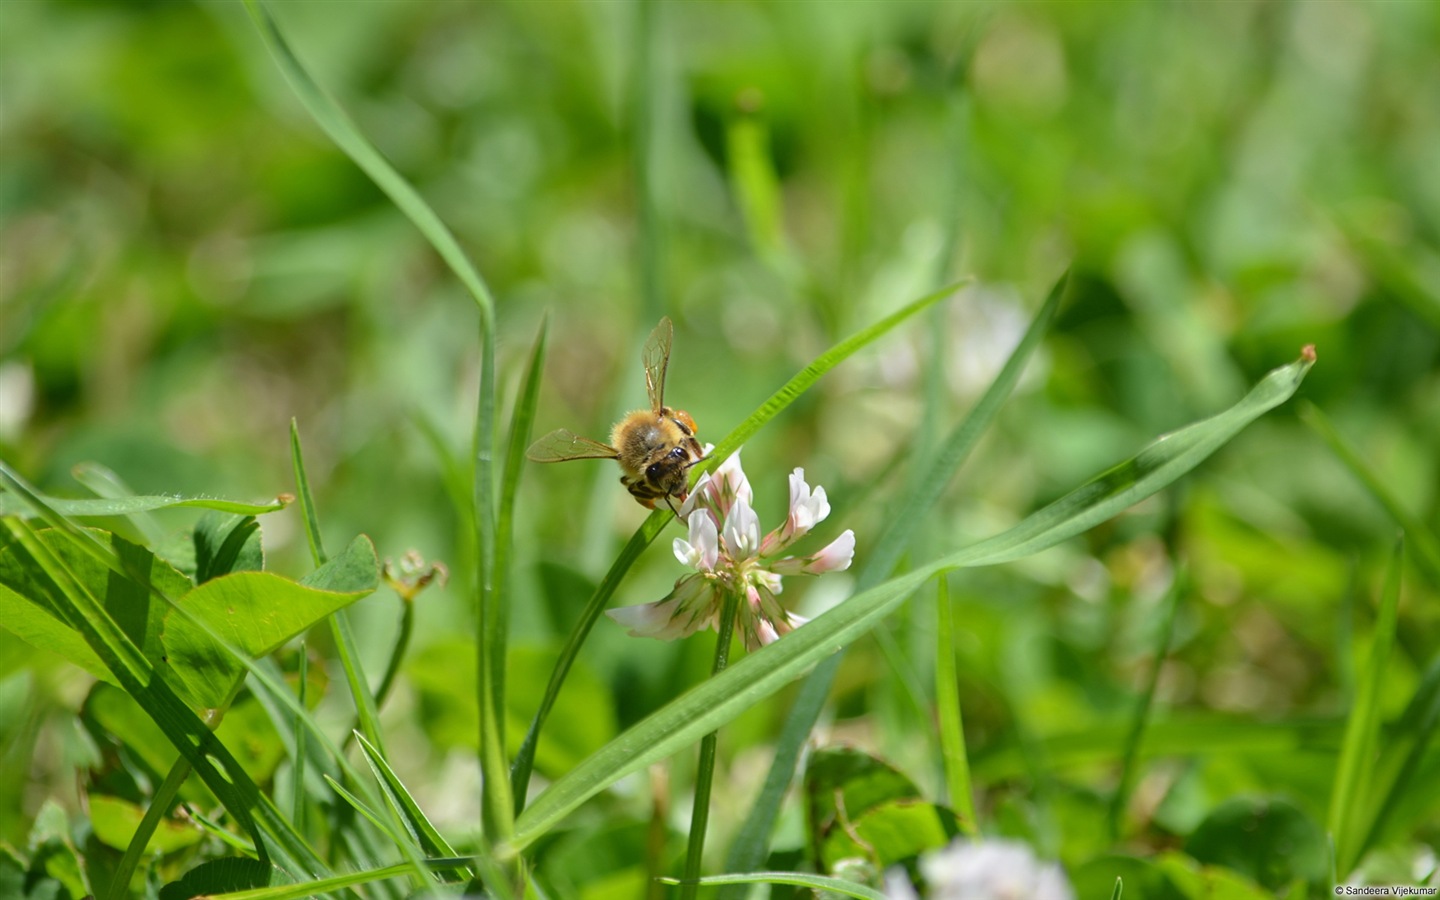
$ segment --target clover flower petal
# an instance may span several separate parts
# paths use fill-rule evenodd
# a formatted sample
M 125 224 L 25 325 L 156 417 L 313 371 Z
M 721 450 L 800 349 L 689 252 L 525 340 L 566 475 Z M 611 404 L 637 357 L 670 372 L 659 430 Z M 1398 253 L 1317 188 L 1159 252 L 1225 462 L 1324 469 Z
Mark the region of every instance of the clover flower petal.
M 752 490 L 736 453 L 700 480 L 677 512 L 688 525 L 688 537 L 673 540 L 675 558 L 696 572 L 677 581 L 674 590 L 661 601 L 609 610 L 608 614 L 635 635 L 669 639 L 687 636 L 704 627 L 718 627 L 721 608 L 726 595 L 741 593 L 736 626 L 748 650 L 754 650 L 773 642 L 808 621 L 787 611 L 779 600 L 783 574 L 816 574 L 847 569 L 854 555 L 855 537 L 849 529 L 821 551 L 806 557 L 770 559 L 829 515 L 830 507 L 824 489 L 806 484 L 803 469 L 796 468 L 790 477 L 790 509 L 785 523 L 761 539 L 759 519 L 752 506 Z
M 820 551 L 807 557 L 789 557 L 772 562 L 769 567 L 772 571 L 782 575 L 806 574 L 815 575 L 848 569 L 853 559 L 855 540 L 853 531 L 848 529 Z
M 689 540 L 678 538 L 674 539 L 673 548 L 674 554 L 681 564 L 704 572 L 713 571 L 720 555 L 717 530 L 714 520 L 707 513 L 697 516 L 691 516 L 687 521 L 689 528 Z
M 760 544 L 759 523 L 758 516 L 744 497 L 738 497 L 734 502 L 725 521 L 723 537 L 726 552 L 732 560 L 742 560 L 755 556 Z
M 619 624 L 626 627 L 631 636 L 670 640 L 688 636 L 704 627 L 714 627 L 717 605 L 714 585 L 702 575 L 692 575 L 678 580 L 670 595 L 660 601 L 611 609 L 605 613 Z
M 1075 894 L 1059 864 L 1039 860 L 1028 845 L 1014 840 L 994 840 L 974 841 L 958 839 L 945 847 L 925 854 L 920 858 L 919 867 L 927 887 L 925 896 L 931 900 L 1008 900 L 1022 897 L 1028 900 L 1073 900 Z M 894 867 L 885 876 L 885 894 L 892 900 L 911 900 L 918 896 L 902 868 Z

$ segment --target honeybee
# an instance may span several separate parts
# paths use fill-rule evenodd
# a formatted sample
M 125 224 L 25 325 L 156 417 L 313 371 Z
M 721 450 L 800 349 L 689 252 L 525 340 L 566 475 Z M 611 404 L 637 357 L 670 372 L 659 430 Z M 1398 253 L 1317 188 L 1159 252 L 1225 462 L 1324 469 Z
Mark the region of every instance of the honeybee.
M 527 458 L 535 462 L 546 463 L 585 459 L 616 459 L 622 470 L 620 481 L 642 506 L 653 509 L 657 500 L 663 500 L 674 509 L 673 497 L 683 502 L 688 496 L 688 470 L 705 457 L 696 435 L 696 424 L 688 412 L 664 406 L 664 387 L 673 337 L 673 326 L 669 317 L 663 317 L 645 343 L 642 356 L 650 408 L 629 413 L 612 428 L 608 444 L 576 435 L 567 429 L 556 430 L 536 440 L 526 451 Z

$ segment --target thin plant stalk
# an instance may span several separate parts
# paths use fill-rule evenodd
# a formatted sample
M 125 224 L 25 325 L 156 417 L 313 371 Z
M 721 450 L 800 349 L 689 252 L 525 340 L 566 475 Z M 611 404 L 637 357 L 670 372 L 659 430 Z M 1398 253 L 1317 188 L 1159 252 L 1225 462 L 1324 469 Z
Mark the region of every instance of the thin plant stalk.
M 1169 652 L 1175 618 L 1186 588 L 1186 576 L 1183 569 L 1178 569 L 1165 602 L 1165 608 L 1150 670 L 1124 745 L 1121 770 L 1108 812 L 1108 821 L 1111 841 L 1120 840 L 1124 813 L 1134 788 L 1137 766 L 1145 732 L 1151 716 L 1162 665 Z
M 937 579 L 936 678 L 936 698 L 946 785 L 950 804 L 958 819 L 961 831 L 974 838 L 980 834 L 974 803 L 972 783 L 964 737 L 963 721 L 958 690 L 954 643 L 954 621 L 947 575 L 942 575 Z
M 682 900 L 693 900 L 697 891 L 708 819 L 717 743 L 718 731 L 711 731 L 701 740 L 694 796 L 694 801 L 681 896 Z M 733 591 L 726 596 L 722 609 L 712 675 L 717 675 L 727 667 L 734 623 L 740 598 L 737 592 Z
M 105 900 L 121 900 L 128 896 L 130 880 L 149 842 L 164 815 L 168 810 L 192 770 L 190 763 L 182 755 L 176 761 L 154 795 L 139 826 L 134 834 L 113 874 Z
M 393 646 L 389 661 L 380 683 L 375 692 L 375 701 L 377 708 L 383 705 L 393 687 L 412 636 L 414 620 L 414 603 L 402 598 L 402 612 L 399 634 Z

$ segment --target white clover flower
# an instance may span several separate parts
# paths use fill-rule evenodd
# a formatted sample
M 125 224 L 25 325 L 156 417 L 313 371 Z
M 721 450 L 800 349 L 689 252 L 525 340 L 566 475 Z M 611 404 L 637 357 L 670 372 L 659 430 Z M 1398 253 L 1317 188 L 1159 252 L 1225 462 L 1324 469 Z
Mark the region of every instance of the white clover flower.
M 924 896 L 930 900 L 1074 900 L 1074 893 L 1059 863 L 1039 861 L 1029 846 L 1021 842 L 1005 840 L 974 841 L 958 839 L 946 847 L 923 855 L 918 863 L 926 885 Z M 896 867 L 886 873 L 885 894 L 892 900 L 918 900 L 918 895 L 902 868 Z
M 856 544 L 853 531 L 847 530 L 827 546 L 810 556 L 774 558 L 826 518 L 831 511 L 823 487 L 812 488 L 805 482 L 803 469 L 796 468 L 790 477 L 790 510 L 785 523 L 761 538 L 759 519 L 752 506 L 753 494 L 736 452 L 712 473 L 705 474 L 678 511 L 688 526 L 688 538 L 676 538 L 672 547 L 678 561 L 696 571 L 679 579 L 668 596 L 657 602 L 608 610 L 607 614 L 634 635 L 668 639 L 684 637 L 706 627 L 717 628 L 724 599 L 730 592 L 742 594 L 735 625 L 749 650 L 771 643 L 808 620 L 788 612 L 779 601 L 782 575 L 817 575 L 849 568 Z

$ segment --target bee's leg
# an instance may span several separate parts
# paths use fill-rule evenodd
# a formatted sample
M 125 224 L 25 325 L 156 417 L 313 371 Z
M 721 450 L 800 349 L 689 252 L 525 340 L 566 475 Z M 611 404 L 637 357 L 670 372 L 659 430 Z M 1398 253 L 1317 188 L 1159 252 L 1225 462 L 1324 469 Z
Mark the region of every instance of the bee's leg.
M 674 514 L 675 518 L 679 521 L 684 522 L 686 521 L 685 517 L 681 515 L 679 511 L 674 504 L 671 495 L 667 494 L 665 497 L 666 502 Z

